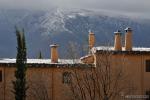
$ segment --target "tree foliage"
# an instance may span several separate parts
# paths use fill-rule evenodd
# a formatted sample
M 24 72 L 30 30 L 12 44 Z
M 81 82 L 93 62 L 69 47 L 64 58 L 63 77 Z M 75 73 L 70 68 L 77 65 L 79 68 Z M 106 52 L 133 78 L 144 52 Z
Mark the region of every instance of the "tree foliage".
M 16 65 L 15 76 L 16 80 L 12 82 L 13 84 L 13 89 L 12 93 L 13 92 L 15 96 L 15 100 L 26 100 L 26 92 L 28 88 L 26 84 L 26 72 L 27 68 L 26 63 L 27 61 L 26 54 L 27 56 L 26 51 L 26 45 L 25 41 L 24 30 L 21 31 L 16 28 L 17 44 L 17 50 Z
M 40 51 L 38 55 L 38 59 L 43 59 L 43 57 L 41 51 Z
M 129 78 L 126 76 L 128 76 L 123 66 L 124 64 L 124 57 L 120 58 L 117 60 L 113 60 L 113 56 L 112 53 L 107 50 L 106 51 L 102 51 L 102 52 L 96 55 L 96 66 L 94 67 L 90 67 L 87 63 L 87 68 L 83 70 L 73 69 L 72 74 L 72 81 L 70 87 L 71 90 L 73 94 L 73 99 L 76 100 L 113 100 L 120 99 L 121 97 L 121 93 L 128 94 L 130 91 L 131 87 L 135 86 L 134 85 L 132 86 L 129 84 L 123 84 L 129 82 Z

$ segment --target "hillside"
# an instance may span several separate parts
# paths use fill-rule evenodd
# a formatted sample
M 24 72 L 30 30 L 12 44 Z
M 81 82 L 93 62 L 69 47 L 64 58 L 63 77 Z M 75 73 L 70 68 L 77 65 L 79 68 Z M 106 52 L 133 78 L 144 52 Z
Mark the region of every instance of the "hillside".
M 16 53 L 16 46 L 15 25 L 25 29 L 27 45 L 28 49 L 28 57 L 31 58 L 36 58 L 36 55 L 37 57 L 39 51 L 42 51 L 43 56 L 47 59 L 50 55 L 50 49 L 49 45 L 53 43 L 57 43 L 60 45 L 59 50 L 62 58 L 63 56 L 67 54 L 67 50 L 66 49 L 69 41 L 77 43 L 75 44 L 80 44 L 80 46 L 85 45 L 87 46 L 88 41 L 88 31 L 91 30 L 96 34 L 96 45 L 99 45 L 106 44 L 106 42 L 113 44 L 113 40 L 114 36 L 113 32 L 119 29 L 124 33 L 123 29 L 124 29 L 128 26 L 132 27 L 134 31 L 133 38 L 134 42 L 134 46 L 150 47 L 150 39 L 149 35 L 150 29 L 150 20 L 144 19 L 132 18 L 125 16 L 119 15 L 113 16 L 109 13 L 93 11 L 89 10 L 81 9 L 73 9 L 67 10 L 57 9 L 55 8 L 48 11 L 40 11 L 18 10 L 0 10 L 0 58 L 4 58 L 8 57 L 11 58 L 15 57 Z M 83 55 L 83 53 L 80 54 Z

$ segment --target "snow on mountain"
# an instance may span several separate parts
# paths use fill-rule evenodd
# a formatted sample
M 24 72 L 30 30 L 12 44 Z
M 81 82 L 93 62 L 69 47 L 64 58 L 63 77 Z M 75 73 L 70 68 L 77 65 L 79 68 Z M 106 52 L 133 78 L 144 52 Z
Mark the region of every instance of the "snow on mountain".
M 45 33 L 49 33 L 50 32 L 54 34 L 56 33 L 60 33 L 64 31 L 68 31 L 65 27 L 65 23 L 64 19 L 65 21 L 65 16 L 64 16 L 62 11 L 58 9 L 57 8 L 56 12 L 52 13 L 51 12 L 47 12 L 44 16 L 40 17 L 39 21 L 41 21 L 40 27 L 45 29 Z
M 128 26 L 132 27 L 134 31 L 133 39 L 134 41 L 134 45 L 137 46 L 150 46 L 150 39 L 149 35 L 150 29 L 149 30 L 150 24 L 150 20 L 142 19 L 134 19 L 130 17 L 121 15 L 114 15 L 108 12 L 100 11 L 96 11 L 81 9 L 64 9 L 56 8 L 46 11 L 40 11 L 18 10 L 0 10 L 0 47 L 0 57 L 15 57 L 16 55 L 16 43 L 15 28 L 14 30 L 15 25 L 25 29 L 26 37 L 27 41 L 28 55 L 31 58 L 36 58 L 36 57 L 41 50 L 44 57 L 49 57 L 49 49 L 50 49 L 49 45 L 53 43 L 57 43 L 61 46 L 59 47 L 60 53 L 62 57 L 67 53 L 66 47 L 67 49 L 68 42 L 74 42 L 80 45 L 86 45 L 87 48 L 88 40 L 88 30 L 92 29 L 96 35 L 97 46 L 98 45 L 107 44 L 105 43 L 109 41 L 113 46 L 113 40 L 114 36 L 113 32 L 119 29 L 124 33 L 124 29 Z M 80 51 L 81 55 L 84 55 L 81 53 Z

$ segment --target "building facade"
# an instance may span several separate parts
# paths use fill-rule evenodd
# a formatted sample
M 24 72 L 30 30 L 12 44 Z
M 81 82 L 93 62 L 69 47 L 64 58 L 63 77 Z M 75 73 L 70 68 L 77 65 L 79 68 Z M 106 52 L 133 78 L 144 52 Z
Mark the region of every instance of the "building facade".
M 115 36 L 114 47 L 108 46 L 106 46 L 94 47 L 95 40 L 95 36 L 93 32 L 89 32 L 89 54 L 83 57 L 82 57 L 78 60 L 68 60 L 58 59 L 59 57 L 57 50 L 58 45 L 51 45 L 51 59 L 28 59 L 27 62 L 28 69 L 27 72 L 27 81 L 29 88 L 27 94 L 27 100 L 69 100 L 73 99 L 73 94 L 70 89 L 70 84 L 72 81 L 71 75 L 73 71 L 74 70 L 75 70 L 81 73 L 85 71 L 86 69 L 89 73 L 91 70 L 91 68 L 96 70 L 101 67 L 106 65 L 102 64 L 102 61 L 106 61 L 106 59 L 104 59 L 109 57 L 109 62 L 106 63 L 111 67 L 111 68 L 116 69 L 116 67 L 124 69 L 122 71 L 127 75 L 125 83 L 121 83 L 121 85 L 119 84 L 117 88 L 119 88 L 119 86 L 124 86 L 128 83 L 130 87 L 130 91 L 126 92 L 126 91 L 127 90 L 123 89 L 117 93 L 121 95 L 117 98 L 118 100 L 123 99 L 138 99 L 136 98 L 143 100 L 143 98 L 149 100 L 148 96 L 150 92 L 150 48 L 136 48 L 132 46 L 132 29 L 128 27 L 125 31 L 125 43 L 123 47 L 122 43 L 122 35 L 120 31 L 115 32 Z M 14 96 L 12 92 L 12 80 L 15 80 L 14 76 L 14 72 L 16 68 L 15 65 L 16 60 L 14 59 L 0 59 L 0 100 L 14 100 Z M 117 73 L 119 71 L 115 72 L 115 70 L 114 69 L 113 73 Z M 96 99 L 94 100 L 98 100 L 100 99 Z

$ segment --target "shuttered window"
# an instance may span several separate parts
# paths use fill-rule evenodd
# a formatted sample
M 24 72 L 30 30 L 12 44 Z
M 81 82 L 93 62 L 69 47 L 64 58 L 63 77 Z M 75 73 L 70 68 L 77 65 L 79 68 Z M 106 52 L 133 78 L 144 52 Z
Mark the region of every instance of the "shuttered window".
M 146 95 L 148 97 L 144 100 L 150 100 L 150 91 L 146 91 Z
M 146 60 L 146 72 L 150 72 L 150 60 Z
M 2 82 L 2 70 L 0 70 L 0 82 Z
M 63 78 L 62 82 L 65 84 L 70 84 L 71 82 L 71 72 L 64 72 L 63 74 Z

